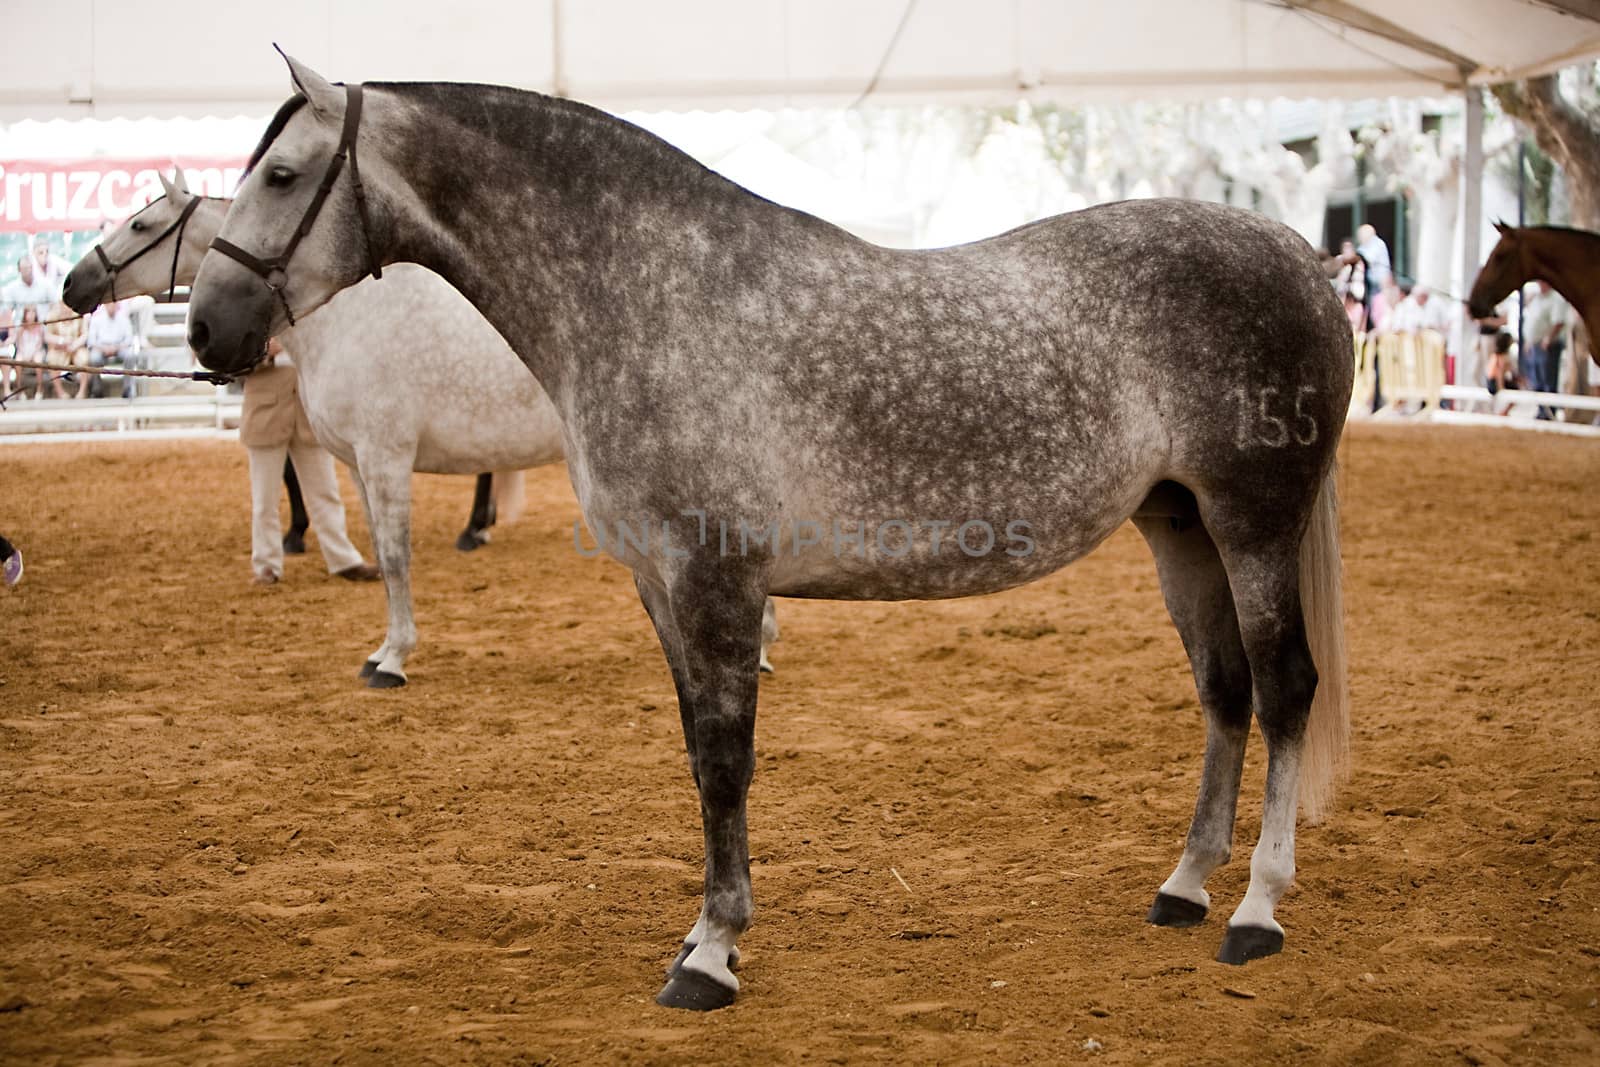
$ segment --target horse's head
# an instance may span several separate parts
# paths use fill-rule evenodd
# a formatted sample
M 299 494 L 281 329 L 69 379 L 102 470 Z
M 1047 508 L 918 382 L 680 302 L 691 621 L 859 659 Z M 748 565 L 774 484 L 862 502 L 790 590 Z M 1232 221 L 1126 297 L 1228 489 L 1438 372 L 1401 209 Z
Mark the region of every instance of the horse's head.
M 74 311 L 85 314 L 101 302 L 139 295 L 152 295 L 193 280 L 209 239 L 214 235 L 222 213 L 200 213 L 203 199 L 188 192 L 180 169 L 175 171 L 172 180 L 159 176 L 165 193 L 102 238 L 99 246 L 75 265 L 64 280 L 62 299 Z
M 378 274 L 376 204 L 368 207 L 362 165 L 378 161 L 372 135 L 361 118 L 360 89 L 337 87 L 286 55 L 296 94 L 280 108 L 253 154 L 236 198 L 195 279 L 190 305 L 189 344 L 203 366 L 230 374 L 247 370 L 262 359 L 267 339 L 369 273 Z
M 1475 280 L 1468 299 L 1469 313 L 1475 318 L 1492 317 L 1496 305 L 1526 279 L 1518 230 L 1497 220 L 1494 225 L 1501 236 Z

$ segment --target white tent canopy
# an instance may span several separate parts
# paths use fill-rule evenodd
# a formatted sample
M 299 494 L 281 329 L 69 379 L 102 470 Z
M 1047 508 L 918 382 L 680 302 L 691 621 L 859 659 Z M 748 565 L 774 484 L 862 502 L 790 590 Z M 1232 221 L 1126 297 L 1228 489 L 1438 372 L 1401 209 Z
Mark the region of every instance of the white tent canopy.
M 1510 79 L 1600 56 L 1600 0 L 937 0 L 221 0 L 193 5 L 130 0 L 55 0 L 8 6 L 8 60 L 0 66 L 0 120 L 260 114 L 287 96 L 285 70 L 268 45 L 275 41 L 331 78 L 353 80 L 458 80 L 502 83 L 570 96 L 611 109 L 762 108 L 880 102 L 1060 100 L 1149 97 L 1437 95 L 1469 84 Z

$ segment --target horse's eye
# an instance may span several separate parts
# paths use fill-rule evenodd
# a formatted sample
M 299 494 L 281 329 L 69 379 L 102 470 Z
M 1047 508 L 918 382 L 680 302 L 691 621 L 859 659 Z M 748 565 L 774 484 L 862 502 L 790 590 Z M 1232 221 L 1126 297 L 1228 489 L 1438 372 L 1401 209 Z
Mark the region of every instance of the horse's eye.
M 274 166 L 267 174 L 267 185 L 275 187 L 285 187 L 293 183 L 296 177 L 295 171 L 283 166 Z
M 136 219 L 131 223 L 130 227 L 133 232 L 143 232 L 148 228 L 146 223 L 141 219 Z

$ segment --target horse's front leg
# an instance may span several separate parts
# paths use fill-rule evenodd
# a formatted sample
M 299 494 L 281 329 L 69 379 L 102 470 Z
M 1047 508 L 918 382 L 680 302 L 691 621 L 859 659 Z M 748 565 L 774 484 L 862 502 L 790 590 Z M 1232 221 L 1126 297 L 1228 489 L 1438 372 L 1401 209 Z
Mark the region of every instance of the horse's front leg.
M 764 595 L 757 569 L 727 560 L 693 561 L 668 589 L 665 604 L 647 605 L 654 618 L 665 607 L 670 614 L 672 640 L 662 640 L 678 684 L 687 746 L 700 798 L 705 848 L 705 894 L 701 913 L 656 1000 L 662 1006 L 708 1011 L 731 1004 L 740 986 L 730 967 L 738 958 L 736 939 L 749 925 L 752 914 L 745 801 L 755 766 L 754 734 Z
M 357 476 L 377 560 L 385 584 L 388 608 L 388 627 L 383 645 L 366 660 L 359 674 L 371 688 L 392 688 L 406 685 L 405 660 L 418 644 L 409 581 L 411 482 L 412 457 L 385 451 L 357 449 Z

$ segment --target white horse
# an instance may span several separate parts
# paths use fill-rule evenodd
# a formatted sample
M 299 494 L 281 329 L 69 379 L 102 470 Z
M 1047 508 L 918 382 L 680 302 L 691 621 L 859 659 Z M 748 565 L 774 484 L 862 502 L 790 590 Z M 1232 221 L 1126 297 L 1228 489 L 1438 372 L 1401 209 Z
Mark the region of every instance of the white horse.
M 405 662 L 418 643 L 410 584 L 411 473 L 475 474 L 484 471 L 517 471 L 563 460 L 562 424 L 544 391 L 498 333 L 454 288 L 430 270 L 409 263 L 345 292 L 277 336 L 298 370 L 301 400 L 318 441 L 351 469 L 362 499 L 388 596 L 388 628 L 383 642 L 359 671 L 372 688 L 390 688 L 406 684 Z M 232 201 L 191 195 L 179 174 L 161 181 L 166 193 L 104 238 L 98 253 L 83 257 L 67 277 L 63 293 L 73 310 L 86 311 L 104 297 L 156 294 L 192 281 L 210 243 L 221 227 Z M 766 606 L 761 670 L 772 671 L 765 649 L 778 635 L 771 601 Z

